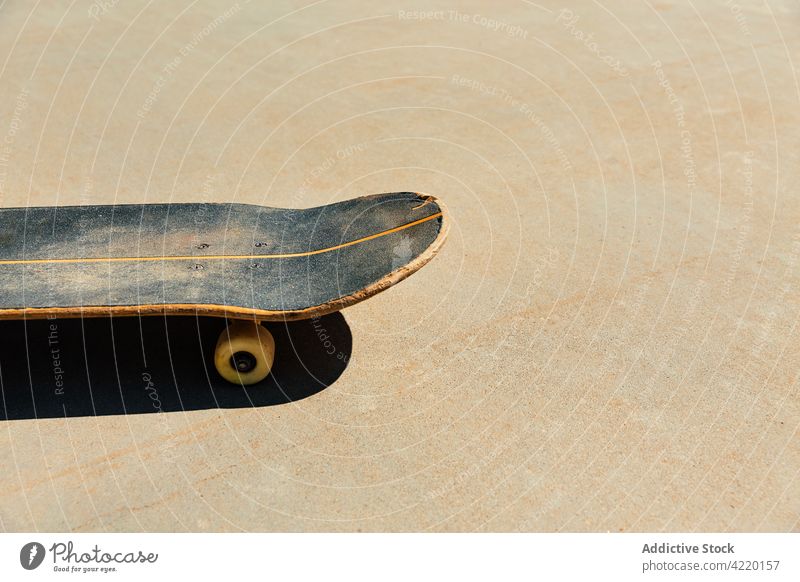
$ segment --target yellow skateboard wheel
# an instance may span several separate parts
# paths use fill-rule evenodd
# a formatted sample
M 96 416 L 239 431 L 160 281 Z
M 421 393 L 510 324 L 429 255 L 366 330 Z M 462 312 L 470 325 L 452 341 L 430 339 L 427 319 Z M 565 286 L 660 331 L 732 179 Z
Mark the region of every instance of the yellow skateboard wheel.
M 261 381 L 269 374 L 274 360 L 275 342 L 270 332 L 256 321 L 248 320 L 236 320 L 231 323 L 220 335 L 216 345 L 214 361 L 216 369 L 225 380 L 239 385 L 250 385 Z

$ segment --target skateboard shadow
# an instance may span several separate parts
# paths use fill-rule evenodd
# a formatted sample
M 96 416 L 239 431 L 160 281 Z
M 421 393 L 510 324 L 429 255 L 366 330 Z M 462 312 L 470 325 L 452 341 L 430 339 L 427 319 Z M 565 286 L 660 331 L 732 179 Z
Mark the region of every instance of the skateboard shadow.
M 187 317 L 142 317 L 16 321 L 0 321 L 0 420 L 8 420 L 153 413 L 226 408 L 251 408 L 289 403 L 316 394 L 337 380 L 347 366 L 352 351 L 352 339 L 348 324 L 339 312 L 306 321 L 266 324 L 276 340 L 276 354 L 272 374 L 261 383 L 245 388 L 228 383 L 217 374 L 213 364 L 213 354 L 218 335 L 225 328 L 225 321 L 217 318 Z

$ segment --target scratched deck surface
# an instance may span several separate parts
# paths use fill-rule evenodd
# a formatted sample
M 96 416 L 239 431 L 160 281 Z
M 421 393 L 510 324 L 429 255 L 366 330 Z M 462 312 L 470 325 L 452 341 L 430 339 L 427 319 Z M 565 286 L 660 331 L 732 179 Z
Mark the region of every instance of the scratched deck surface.
M 340 308 L 374 294 L 421 267 L 433 254 L 444 239 L 443 214 L 435 200 L 407 192 L 374 195 L 312 209 L 292 210 L 241 204 L 170 204 L 0 209 L 0 318 L 43 316 L 57 308 L 65 315 L 132 314 L 150 311 L 203 312 L 213 315 L 257 315 L 267 318 L 311 316 Z

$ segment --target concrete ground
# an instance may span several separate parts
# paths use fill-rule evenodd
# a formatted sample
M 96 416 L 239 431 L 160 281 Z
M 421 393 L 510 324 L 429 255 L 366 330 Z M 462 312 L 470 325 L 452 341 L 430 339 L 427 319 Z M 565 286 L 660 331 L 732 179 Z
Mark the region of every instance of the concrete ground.
M 219 380 L 204 364 L 222 323 L 217 320 L 110 320 L 0 323 L 3 418 L 0 422 L 0 529 L 57 531 L 409 530 L 468 531 L 800 530 L 800 294 L 800 79 L 800 9 L 794 0 L 610 3 L 408 1 L 394 8 L 373 2 L 30 2 L 7 0 L 0 4 L 0 206 L 231 200 L 275 206 L 308 207 L 375 192 L 410 190 L 433 194 L 446 202 L 453 222 L 449 240 L 437 259 L 410 279 L 372 299 L 315 323 L 272 326 L 280 343 L 274 379 L 247 393 Z

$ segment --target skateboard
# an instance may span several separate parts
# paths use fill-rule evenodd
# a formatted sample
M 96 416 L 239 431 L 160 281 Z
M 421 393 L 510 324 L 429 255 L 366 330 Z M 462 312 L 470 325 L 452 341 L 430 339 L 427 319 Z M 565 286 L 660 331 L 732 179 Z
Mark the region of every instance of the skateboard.
M 408 192 L 371 195 L 309 209 L 287 209 L 235 203 L 197 203 L 11 208 L 0 209 L 0 319 L 182 315 L 216 316 L 229 320 L 216 345 L 213 363 L 223 379 L 247 386 L 267 378 L 274 360 L 275 342 L 261 322 L 313 318 L 346 308 L 396 284 L 430 261 L 444 242 L 448 228 L 445 208 L 434 197 Z

